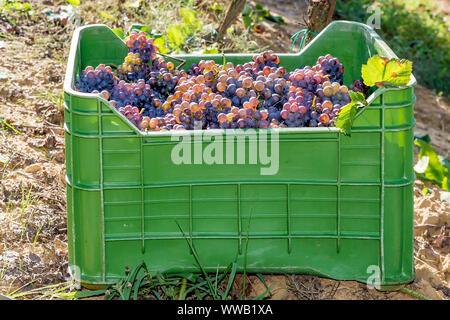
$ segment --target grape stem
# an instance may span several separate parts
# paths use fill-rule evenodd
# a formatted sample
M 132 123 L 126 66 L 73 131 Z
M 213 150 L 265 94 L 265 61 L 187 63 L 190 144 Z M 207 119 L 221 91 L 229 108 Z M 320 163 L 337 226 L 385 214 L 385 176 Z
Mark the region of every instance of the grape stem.
M 178 58 L 164 54 L 157 52 L 157 54 L 162 56 L 168 58 L 181 62 L 175 69 L 177 69 L 177 70 L 186 63 L 186 60 L 179 58 Z

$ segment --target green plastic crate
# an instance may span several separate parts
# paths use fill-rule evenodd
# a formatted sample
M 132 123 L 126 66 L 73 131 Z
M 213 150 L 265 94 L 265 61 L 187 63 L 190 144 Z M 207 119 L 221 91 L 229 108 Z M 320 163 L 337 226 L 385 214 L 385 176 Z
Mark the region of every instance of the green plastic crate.
M 192 242 L 205 269 L 211 273 L 224 268 L 237 258 L 239 270 L 243 270 L 246 244 L 248 239 L 247 272 L 314 274 L 341 280 L 369 281 L 374 269 L 379 268 L 381 285 L 390 286 L 408 282 L 414 278 L 413 255 L 413 112 L 415 80 L 413 76 L 407 87 L 392 89 L 380 88 L 368 98 L 369 105 L 359 112 L 353 125 L 351 137 L 343 135 L 335 128 L 295 128 L 279 130 L 279 169 L 275 175 L 261 175 L 262 164 L 174 164 L 170 157 L 175 144 L 168 133 L 141 133 L 105 100 L 97 95 L 81 93 L 74 90 L 74 80 L 87 65 L 120 64 L 127 53 L 126 45 L 106 25 L 91 25 L 77 29 L 73 36 L 64 87 L 65 112 L 68 232 L 70 265 L 78 268 L 82 285 L 95 286 L 112 283 L 124 276 L 125 267 L 145 261 L 151 271 L 170 272 L 200 272 L 186 240 Z M 329 53 L 340 58 L 345 67 L 344 83 L 349 85 L 353 79 L 359 79 L 361 66 L 371 55 L 380 54 L 389 57 L 396 57 L 383 40 L 368 26 L 356 22 L 338 21 L 330 24 L 299 54 L 279 54 L 281 62 L 289 71 L 301 66 L 314 64 L 318 56 Z M 202 59 L 212 59 L 222 64 L 222 55 L 179 56 L 187 61 L 185 68 Z M 225 59 L 235 64 L 250 61 L 252 54 L 228 54 Z M 227 130 L 231 137 L 238 136 L 243 132 Z M 198 131 L 185 131 L 193 138 Z M 268 140 L 275 133 L 269 129 Z M 176 222 L 180 224 L 186 235 L 181 232 Z M 251 142 L 247 138 L 246 151 Z

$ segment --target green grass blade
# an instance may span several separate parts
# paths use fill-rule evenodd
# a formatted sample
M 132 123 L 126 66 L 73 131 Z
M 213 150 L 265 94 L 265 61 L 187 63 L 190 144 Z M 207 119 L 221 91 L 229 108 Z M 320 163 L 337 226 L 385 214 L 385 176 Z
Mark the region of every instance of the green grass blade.
M 197 300 L 202 300 L 202 297 L 199 290 L 196 288 L 195 291 L 195 293 Z
M 225 291 L 222 296 L 222 300 L 226 300 L 234 282 L 235 277 L 237 270 L 237 263 L 233 261 L 230 276 L 228 282 L 227 287 Z
M 273 295 L 270 290 L 269 287 L 266 282 L 261 273 L 260 273 L 256 274 L 256 275 L 261 282 L 262 282 L 265 287 L 265 288 L 269 290 L 269 294 L 271 298 Z
M 192 286 L 189 288 L 184 292 L 181 300 L 185 300 L 188 294 L 195 290 L 202 289 L 204 291 L 208 291 L 208 289 L 207 288 L 203 288 L 204 285 L 207 285 L 207 281 L 206 280 Z
M 12 292 L 6 294 L 9 296 L 12 296 L 18 292 L 19 291 L 26 287 L 34 282 L 35 282 L 35 280 L 31 280 L 31 281 L 20 287 Z
M 25 292 L 14 294 L 16 295 L 11 295 L 10 297 L 14 299 L 21 297 L 28 296 L 26 295 L 40 294 L 44 293 L 48 290 L 46 289 L 51 289 L 56 288 L 63 285 L 65 286 L 69 283 L 65 282 L 67 283 L 62 283 L 56 284 L 34 289 Z
M 111 300 L 117 295 L 114 293 L 110 293 L 110 294 L 105 296 L 105 300 Z
M 417 292 L 413 290 L 409 289 L 405 287 L 400 289 L 401 292 L 408 294 L 418 299 L 425 300 L 432 300 L 432 299 Z
M 139 277 L 137 281 L 134 282 L 133 289 L 133 300 L 138 300 L 138 296 L 139 290 L 141 286 L 142 281 L 147 277 L 147 274 L 145 273 Z
M 210 292 L 214 299 L 216 300 L 220 299 L 214 294 L 214 288 L 208 276 L 208 275 L 201 264 L 197 253 L 191 242 L 190 242 L 185 233 L 178 222 L 177 220 L 176 222 L 179 228 L 187 242 L 191 250 L 198 265 L 208 284 L 208 286 L 211 292 Z
M 7 122 L 1 118 L 0 119 L 0 123 L 4 124 L 7 127 L 12 130 L 16 133 L 20 135 L 23 135 L 23 133 L 19 131 Z
M 158 300 L 163 300 L 163 299 L 156 290 L 152 290 L 152 292 Z
M 219 278 L 219 284 L 224 278 L 225 280 L 226 275 L 232 270 L 232 264 L 234 263 L 230 263 Z M 237 255 L 234 261 L 235 263 L 237 260 Z
M 170 292 L 166 286 L 166 281 L 164 277 L 161 273 L 158 272 L 156 275 L 157 282 L 162 290 L 164 294 L 165 298 L 166 298 L 171 295 Z
M 218 277 L 219 271 L 219 267 L 217 267 L 215 280 L 214 287 L 214 295 L 217 296 L 218 296 L 217 293 L 218 284 L 219 280 Z
M 131 293 L 133 289 L 133 285 L 139 272 L 142 268 L 145 263 L 141 263 L 130 272 L 124 284 L 123 295 L 122 293 L 121 298 L 124 300 L 129 300 L 131 296 Z
M 281 293 L 282 294 L 280 294 L 273 300 L 282 300 L 284 296 L 288 293 L 288 289 L 284 289 Z
M 145 263 L 144 262 L 142 268 L 143 266 L 143 268 L 148 281 L 150 282 L 148 283 L 152 283 L 152 276 L 151 276 L 149 271 Z
M 193 283 L 195 283 L 199 277 L 199 275 L 197 274 L 192 273 L 188 273 L 184 274 L 183 273 L 179 274 L 169 274 L 165 277 L 170 278 L 179 278 L 180 280 L 184 279 L 184 278 Z
M 252 298 L 252 300 L 263 300 L 265 296 L 269 291 L 270 293 L 270 289 L 268 288 L 267 290 L 259 295 Z
M 52 291 L 51 290 L 49 291 L 43 292 L 43 295 L 39 297 L 40 298 L 39 299 L 43 299 L 49 296 L 54 295 L 59 296 L 61 295 L 60 292 L 70 289 L 71 285 L 68 285 L 68 286 Z M 34 298 L 37 299 L 38 299 L 38 298 Z
M 76 299 L 80 299 L 85 298 L 102 295 L 106 293 L 107 290 L 105 289 L 103 290 L 85 291 L 78 291 L 74 293 L 73 298 Z
M 180 289 L 178 300 L 182 300 L 182 298 L 186 289 L 187 285 L 187 279 L 185 278 L 183 278 L 182 283 L 182 285 Z
M 246 273 L 247 261 L 248 244 L 249 240 L 249 231 L 251 219 L 252 215 L 250 214 L 248 223 L 247 227 L 245 248 L 244 255 L 243 277 L 243 286 L 241 300 L 245 300 L 246 296 L 245 295 L 246 283 L 246 279 L 247 271 Z

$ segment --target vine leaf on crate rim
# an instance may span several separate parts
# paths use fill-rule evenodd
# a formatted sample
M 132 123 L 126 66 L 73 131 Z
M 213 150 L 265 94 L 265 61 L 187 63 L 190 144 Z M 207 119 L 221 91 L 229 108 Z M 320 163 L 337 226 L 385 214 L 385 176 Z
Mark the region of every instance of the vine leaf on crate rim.
M 356 114 L 356 110 L 355 105 L 354 103 L 349 103 L 349 104 L 343 107 L 340 112 L 335 123 L 336 127 L 340 128 L 341 132 L 345 134 L 346 135 L 350 135 L 351 133 L 351 128 L 353 120 Z
M 336 127 L 340 128 L 341 132 L 347 135 L 351 135 L 351 129 L 355 115 L 356 117 L 357 108 L 363 107 L 368 104 L 365 99 L 363 94 L 359 92 L 349 91 L 350 99 L 351 97 L 351 102 L 345 106 L 341 109 L 335 123 Z
M 386 85 L 401 86 L 407 85 L 410 80 L 412 69 L 412 62 L 408 60 L 395 58 L 391 59 L 377 55 L 376 55 L 368 59 L 367 64 L 362 66 L 361 71 L 364 84 L 371 87 L 375 85 L 379 87 Z
M 350 97 L 352 102 L 354 102 L 360 107 L 365 106 L 368 104 L 364 96 L 361 92 L 356 92 L 351 90 L 349 91 L 349 95 Z
M 122 28 L 115 28 L 111 29 L 114 33 L 122 39 L 126 38 L 125 37 L 125 34 Z

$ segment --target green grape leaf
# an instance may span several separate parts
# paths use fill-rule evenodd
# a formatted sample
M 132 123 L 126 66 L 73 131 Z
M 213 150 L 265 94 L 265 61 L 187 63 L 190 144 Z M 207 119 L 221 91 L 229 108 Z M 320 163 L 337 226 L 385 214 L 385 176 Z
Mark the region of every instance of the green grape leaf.
M 164 36 L 162 36 L 155 39 L 154 40 L 154 44 L 158 49 L 159 52 L 163 54 L 171 53 L 170 52 L 170 51 L 166 46 L 166 37 Z
M 167 36 L 170 42 L 174 44 L 175 47 L 179 47 L 183 45 L 185 40 L 186 34 L 184 33 L 183 26 L 178 24 L 173 24 L 175 25 L 170 25 L 167 29 Z
M 217 48 L 217 46 L 216 48 L 214 44 L 213 46 L 205 47 L 203 51 L 202 50 L 202 54 L 218 54 L 219 52 Z
M 408 60 L 402 59 L 391 59 L 386 65 L 386 69 L 385 73 L 386 81 L 390 83 L 395 85 L 402 86 L 407 85 L 410 80 L 410 78 L 412 71 L 412 62 Z
M 336 127 L 340 128 L 341 132 L 345 134 L 346 135 L 351 135 L 351 129 L 354 117 L 355 117 L 356 113 L 355 102 L 351 102 L 345 106 L 341 109 L 337 118 L 335 124 Z
M 352 102 L 355 102 L 359 104 L 360 106 L 364 106 L 368 104 L 364 97 L 364 95 L 360 92 L 356 92 L 351 90 L 349 91 L 349 95 L 350 97 Z
M 243 19 L 244 27 L 248 29 L 249 28 L 250 28 L 252 23 L 252 19 L 248 16 L 243 16 Z
M 152 34 L 152 29 L 148 26 L 142 26 L 140 29 L 140 31 L 144 32 L 148 34 Z
M 437 155 L 433 147 L 423 140 L 419 139 L 415 139 L 414 144 L 419 147 L 418 161 L 414 168 L 418 178 L 422 180 L 427 180 L 437 184 L 444 190 L 448 191 L 450 186 L 449 185 L 449 169 L 447 165 L 448 160 Z
M 346 135 L 351 135 L 351 129 L 353 122 L 355 116 L 357 112 L 357 108 L 363 107 L 368 104 L 365 99 L 363 94 L 359 92 L 349 91 L 349 95 L 352 101 L 341 109 L 337 118 L 334 125 L 342 130 L 340 131 Z
M 162 35 L 155 32 L 154 31 L 153 29 L 148 26 L 144 25 L 135 24 L 131 26 L 130 31 L 131 32 L 143 32 L 145 33 L 147 38 L 156 38 L 162 36 Z
M 190 25 L 196 28 L 198 28 L 199 27 L 201 23 L 197 17 L 197 15 L 195 11 L 185 7 L 180 10 L 180 13 L 184 20 L 186 24 Z
M 386 60 L 381 57 L 382 56 L 376 55 L 370 58 L 369 58 L 366 65 L 362 65 L 361 71 L 362 75 L 363 81 L 367 86 L 371 86 L 375 85 L 375 83 L 382 81 L 383 76 L 383 72 L 385 67 Z
M 406 85 L 410 80 L 412 69 L 412 61 L 402 59 L 402 60 L 393 58 L 389 60 L 388 58 L 376 55 L 368 59 L 367 64 L 363 65 L 361 71 L 363 80 L 366 85 L 370 87 L 376 85 L 380 87 L 385 85 L 402 86 Z
M 116 28 L 112 29 L 113 32 L 122 39 L 124 39 L 125 35 L 125 34 L 122 28 Z

